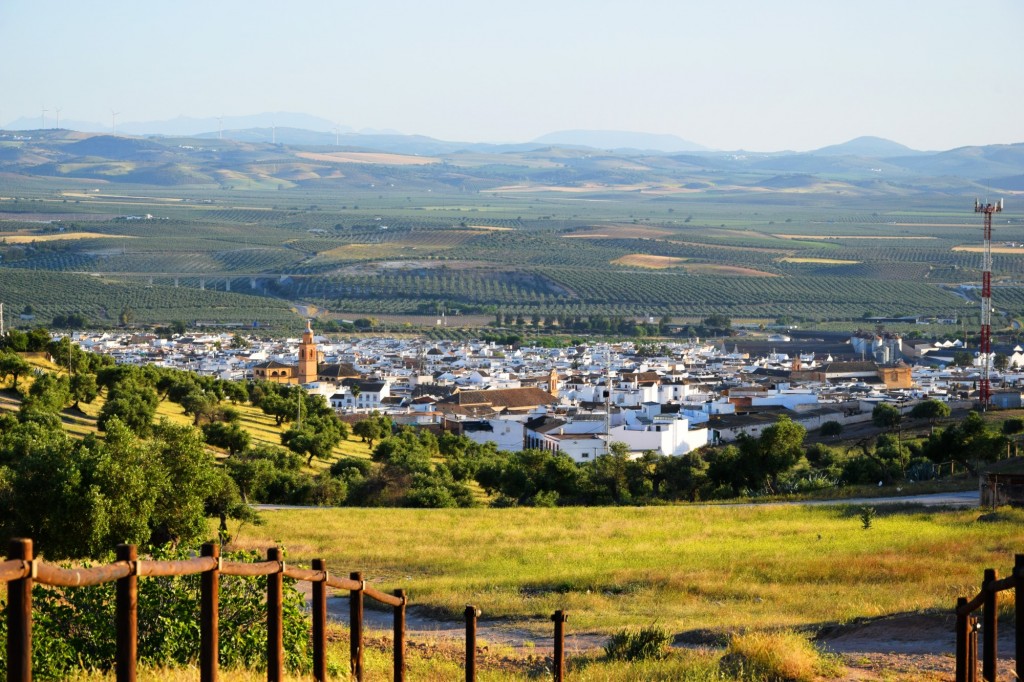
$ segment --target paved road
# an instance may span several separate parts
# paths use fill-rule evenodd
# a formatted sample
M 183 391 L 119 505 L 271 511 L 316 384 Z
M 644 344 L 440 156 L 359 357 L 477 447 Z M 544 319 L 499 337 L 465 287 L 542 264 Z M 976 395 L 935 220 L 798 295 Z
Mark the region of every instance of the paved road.
M 742 507 L 784 505 L 832 506 L 859 505 L 883 505 L 914 504 L 931 507 L 979 507 L 979 491 L 965 491 L 903 496 L 846 498 L 842 499 L 740 503 L 734 505 L 718 504 L 713 506 L 733 506 Z M 316 507 L 274 504 L 253 504 L 253 508 L 259 511 L 272 511 L 296 509 L 311 509 Z M 333 507 L 339 509 L 343 507 Z
M 841 500 L 820 500 L 808 501 L 801 503 L 807 505 L 874 505 L 917 504 L 932 507 L 944 506 L 955 507 L 979 507 L 980 495 L 976 489 L 971 491 L 951 492 L 909 496 L 884 497 L 874 498 L 852 498 Z

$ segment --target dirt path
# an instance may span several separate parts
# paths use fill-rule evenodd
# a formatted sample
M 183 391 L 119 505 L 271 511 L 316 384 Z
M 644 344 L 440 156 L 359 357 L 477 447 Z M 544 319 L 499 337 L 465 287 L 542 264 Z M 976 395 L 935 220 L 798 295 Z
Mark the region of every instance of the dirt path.
M 842 675 L 831 682 L 848 681 L 879 682 L 936 682 L 952 679 L 955 665 L 954 615 L 950 614 L 909 613 L 827 628 L 818 634 L 816 642 L 823 651 L 839 655 L 846 669 Z M 552 625 L 542 621 L 516 623 L 483 619 L 478 620 L 478 645 L 483 652 L 493 645 L 512 650 L 512 655 L 525 657 L 548 656 L 552 653 Z M 407 636 L 412 646 L 427 646 L 437 642 L 463 643 L 466 625 L 461 621 L 436 619 L 413 606 L 407 615 Z M 1014 679 L 1014 627 L 1009 624 L 1001 624 L 999 640 L 999 679 Z M 566 638 L 566 654 L 600 651 L 607 641 L 607 636 L 599 633 L 574 633 L 569 627 Z M 684 647 L 721 645 L 722 637 L 708 632 L 677 633 L 675 646 Z M 392 627 L 392 612 L 365 609 L 364 622 L 368 629 L 389 632 Z M 348 623 L 348 601 L 344 596 L 328 599 L 328 618 L 340 623 Z
M 491 644 L 512 649 L 521 654 L 549 654 L 553 649 L 553 627 L 551 623 L 539 621 L 523 623 L 481 618 L 477 624 L 477 641 L 480 646 Z M 410 607 L 406 615 L 406 630 L 408 638 L 414 641 L 465 640 L 465 622 L 460 620 L 444 620 L 431 617 L 416 607 Z M 608 636 L 595 633 L 576 633 L 566 630 L 566 649 L 567 653 L 589 651 L 603 648 Z M 364 624 L 366 628 L 383 631 L 391 631 L 393 626 L 392 612 L 366 608 L 364 612 Z M 349 620 L 349 605 L 346 597 L 336 597 L 328 600 L 328 619 L 347 624 Z
M 954 614 L 921 614 L 913 613 L 891 616 L 866 622 L 836 627 L 820 634 L 817 640 L 824 650 L 840 655 L 854 676 L 845 679 L 865 680 L 951 680 L 955 671 Z M 1014 628 L 1008 624 L 1000 624 L 998 648 L 999 653 L 999 679 L 1014 679 Z

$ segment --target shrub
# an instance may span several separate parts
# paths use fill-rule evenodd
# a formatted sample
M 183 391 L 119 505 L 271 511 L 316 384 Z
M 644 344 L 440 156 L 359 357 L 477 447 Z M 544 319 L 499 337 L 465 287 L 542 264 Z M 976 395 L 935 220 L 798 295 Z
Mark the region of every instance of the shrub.
M 64 679 L 83 669 L 108 670 L 113 667 L 115 656 L 115 582 L 97 586 L 60 588 L 35 585 L 33 589 L 33 673 L 39 679 Z M 158 667 L 172 667 L 196 664 L 199 648 L 200 575 L 147 578 L 138 579 L 138 657 L 141 662 Z M 257 578 L 228 577 L 220 580 L 220 663 L 225 668 L 260 668 L 266 666 L 266 580 L 265 576 Z M 283 620 L 286 667 L 297 673 L 310 670 L 309 627 L 303 612 L 304 599 L 292 580 L 285 578 Z M 179 560 L 191 558 L 189 551 L 160 549 L 150 558 L 158 560 Z M 264 560 L 255 552 L 235 552 L 222 555 L 225 560 L 253 562 Z M 6 615 L 0 622 L 0 639 L 6 640 Z M 0 674 L 6 674 L 6 661 L 0 654 Z
M 625 629 L 613 634 L 604 648 L 606 657 L 611 660 L 637 661 L 663 658 L 667 653 L 667 648 L 671 641 L 671 635 L 661 628 L 651 626 L 637 630 Z
M 736 635 L 731 640 L 725 656 L 721 659 L 720 668 L 723 673 L 741 680 L 756 682 L 810 682 L 823 675 L 830 675 L 837 666 L 833 660 L 822 655 L 805 637 L 793 632 L 778 632 L 770 633 L 761 632 Z
M 862 506 L 859 511 L 859 517 L 863 530 L 869 530 L 872 526 L 873 520 L 876 515 L 876 508 L 869 506 Z

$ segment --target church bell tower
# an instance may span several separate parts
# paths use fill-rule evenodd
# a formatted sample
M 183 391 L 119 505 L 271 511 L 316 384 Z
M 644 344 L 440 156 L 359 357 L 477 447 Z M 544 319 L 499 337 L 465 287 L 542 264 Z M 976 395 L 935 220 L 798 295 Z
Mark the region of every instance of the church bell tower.
M 299 383 L 304 384 L 316 381 L 317 377 L 318 351 L 311 326 L 311 321 L 307 319 L 307 326 L 299 346 L 297 377 Z

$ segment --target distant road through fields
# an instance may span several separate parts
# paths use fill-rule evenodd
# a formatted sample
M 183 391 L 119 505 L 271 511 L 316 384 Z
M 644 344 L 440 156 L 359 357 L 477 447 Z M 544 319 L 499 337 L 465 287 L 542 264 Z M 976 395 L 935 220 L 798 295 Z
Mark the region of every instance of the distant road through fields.
M 751 503 L 742 503 L 734 505 L 720 504 L 714 506 L 741 506 L 745 507 L 758 506 L 781 505 L 834 506 L 859 505 L 882 505 L 913 504 L 932 507 L 979 507 L 979 492 L 974 490 L 966 491 L 927 494 L 921 495 L 882 497 L 873 498 L 869 497 L 822 500 L 806 500 Z M 315 508 L 295 505 L 265 504 L 253 504 L 253 508 L 259 511 L 271 511 Z M 340 509 L 345 507 L 321 507 Z

